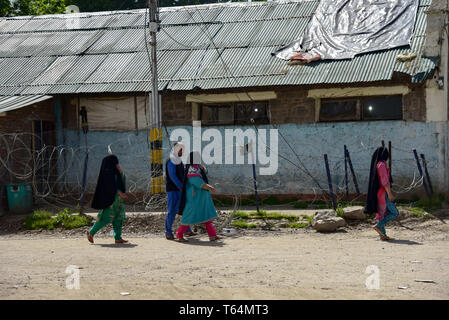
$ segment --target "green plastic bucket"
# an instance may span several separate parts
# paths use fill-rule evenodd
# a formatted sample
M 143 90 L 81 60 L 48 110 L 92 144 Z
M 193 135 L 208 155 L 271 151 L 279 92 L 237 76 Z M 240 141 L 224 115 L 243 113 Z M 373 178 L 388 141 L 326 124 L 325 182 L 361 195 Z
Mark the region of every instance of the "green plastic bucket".
M 7 194 L 9 210 L 14 213 L 27 213 L 32 211 L 32 186 L 28 183 L 23 184 L 7 184 Z

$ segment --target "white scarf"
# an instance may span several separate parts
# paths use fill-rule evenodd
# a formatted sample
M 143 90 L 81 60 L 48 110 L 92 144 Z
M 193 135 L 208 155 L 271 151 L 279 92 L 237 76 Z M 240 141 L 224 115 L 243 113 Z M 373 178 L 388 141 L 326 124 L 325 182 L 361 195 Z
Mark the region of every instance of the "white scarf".
M 172 149 L 170 153 L 170 159 L 175 165 L 179 165 L 182 161 L 178 154 L 179 150 L 181 150 L 182 149 L 184 153 L 184 148 L 185 148 L 182 142 L 178 142 Z

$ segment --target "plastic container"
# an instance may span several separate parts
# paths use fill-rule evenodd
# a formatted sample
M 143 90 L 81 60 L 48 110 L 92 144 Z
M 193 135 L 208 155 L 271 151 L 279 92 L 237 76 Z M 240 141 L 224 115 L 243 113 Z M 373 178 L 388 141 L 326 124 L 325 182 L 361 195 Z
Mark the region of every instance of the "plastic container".
M 9 184 L 5 187 L 7 187 L 7 194 L 9 210 L 11 212 L 20 214 L 25 213 L 32 211 L 33 204 L 32 193 L 32 186 L 28 183 L 24 184 Z

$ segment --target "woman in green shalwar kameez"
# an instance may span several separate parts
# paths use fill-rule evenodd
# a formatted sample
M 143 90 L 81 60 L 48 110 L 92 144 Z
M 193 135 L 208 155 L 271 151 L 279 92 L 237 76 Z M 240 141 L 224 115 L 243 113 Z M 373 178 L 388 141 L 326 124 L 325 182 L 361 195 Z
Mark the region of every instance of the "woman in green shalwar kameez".
M 93 244 L 93 237 L 98 231 L 111 222 L 113 226 L 114 232 L 115 243 L 124 243 L 129 242 L 121 238 L 122 230 L 122 224 L 126 218 L 123 198 L 126 198 L 126 179 L 124 174 L 118 163 L 117 156 L 111 155 L 104 158 L 102 164 L 98 180 L 97 186 L 92 203 L 92 207 L 95 209 L 100 209 L 97 219 L 91 230 L 87 232 L 88 240 Z

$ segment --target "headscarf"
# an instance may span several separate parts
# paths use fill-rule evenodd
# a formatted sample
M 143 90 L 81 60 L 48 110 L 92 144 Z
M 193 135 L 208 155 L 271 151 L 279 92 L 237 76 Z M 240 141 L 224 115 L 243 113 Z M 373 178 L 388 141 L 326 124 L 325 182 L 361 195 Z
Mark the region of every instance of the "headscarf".
M 196 176 L 202 178 L 207 185 L 208 183 L 208 179 L 206 173 L 198 165 L 201 161 L 201 154 L 195 151 L 190 153 L 189 162 L 185 168 L 185 173 L 183 181 L 183 185 L 181 195 L 180 205 L 178 214 L 181 215 L 185 206 L 186 200 L 186 190 L 188 178 Z
M 182 161 L 183 160 L 179 157 L 178 152 L 182 149 L 184 153 L 185 148 L 184 144 L 181 142 L 177 142 L 173 147 L 170 153 L 170 159 L 175 165 L 179 165 Z
M 95 209 L 100 210 L 105 209 L 112 205 L 115 200 L 116 195 L 117 191 L 126 192 L 125 186 L 122 179 L 121 175 L 117 168 L 117 164 L 119 163 L 118 158 L 114 155 L 110 155 L 105 157 L 102 161 L 101 167 L 95 192 L 92 202 L 91 206 Z
M 372 156 L 370 171 L 369 181 L 365 211 L 365 213 L 378 213 L 378 206 L 377 193 L 380 188 L 379 181 L 377 173 L 377 165 L 379 161 L 387 161 L 389 157 L 389 151 L 384 147 L 380 147 L 376 149 Z M 392 182 L 391 176 L 389 181 Z

